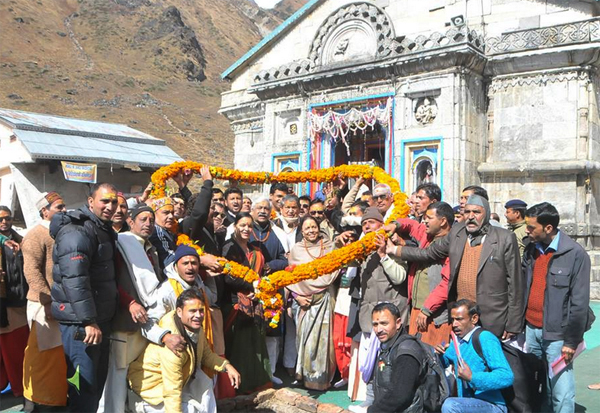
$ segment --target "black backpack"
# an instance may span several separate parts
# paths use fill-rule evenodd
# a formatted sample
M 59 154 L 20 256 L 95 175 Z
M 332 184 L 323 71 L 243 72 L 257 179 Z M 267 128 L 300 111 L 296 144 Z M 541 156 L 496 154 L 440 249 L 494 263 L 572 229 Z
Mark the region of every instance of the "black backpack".
M 420 384 L 417 392 L 421 394 L 424 410 L 428 412 L 439 412 L 444 402 L 450 395 L 450 387 L 447 380 L 439 358 L 432 346 L 423 342 L 419 338 L 412 336 L 407 336 L 404 341 L 400 346 L 404 353 L 410 354 L 418 360 L 421 360 L 421 365 Z M 412 341 L 413 345 L 405 345 Z
M 503 352 L 510 366 L 514 376 L 514 381 L 512 386 L 501 390 L 503 396 L 505 400 L 509 413 L 530 413 L 540 411 L 546 394 L 547 363 L 533 354 L 529 353 L 525 353 L 505 343 L 501 343 Z M 472 339 L 473 347 L 476 352 L 484 362 L 489 371 L 489 367 L 483 355 L 481 344 L 479 337 L 483 329 L 479 328 L 473 332 Z

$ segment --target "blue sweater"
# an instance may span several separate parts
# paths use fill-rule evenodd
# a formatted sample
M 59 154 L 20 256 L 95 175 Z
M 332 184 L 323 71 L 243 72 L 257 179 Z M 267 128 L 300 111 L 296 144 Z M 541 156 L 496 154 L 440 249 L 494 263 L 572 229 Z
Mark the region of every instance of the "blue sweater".
M 503 353 L 500 342 L 497 337 L 488 331 L 482 331 L 479 337 L 483 354 L 491 371 L 487 371 L 485 362 L 477 353 L 473 347 L 472 339 L 469 337 L 468 341 L 460 343 L 460 352 L 464 361 L 470 368 L 472 372 L 472 378 L 470 382 L 457 378 L 458 386 L 458 397 L 474 397 L 495 404 L 506 405 L 500 390 L 513 385 L 514 375 Z M 457 357 L 454 346 L 452 343 L 443 356 L 443 362 L 446 367 L 452 363 L 455 367 L 456 372 L 458 368 Z

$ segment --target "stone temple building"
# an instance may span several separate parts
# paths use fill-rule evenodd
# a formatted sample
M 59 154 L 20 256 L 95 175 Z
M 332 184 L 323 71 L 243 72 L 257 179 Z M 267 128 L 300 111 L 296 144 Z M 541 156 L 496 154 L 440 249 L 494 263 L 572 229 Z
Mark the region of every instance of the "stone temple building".
M 399 180 L 404 191 L 410 193 L 422 182 L 435 182 L 442 188 L 444 201 L 457 205 L 462 187 L 479 183 L 489 191 L 492 210 L 502 215 L 504 202 L 517 197 L 531 205 L 545 200 L 554 204 L 561 214 L 561 228 L 589 250 L 593 264 L 592 296 L 600 299 L 600 121 L 598 116 L 600 49 L 600 4 L 593 0 L 311 0 L 222 74 L 232 87 L 222 95 L 221 113 L 230 121 L 235 135 L 235 168 L 271 171 L 306 170 L 356 162 L 375 162 Z M 314 191 L 315 185 L 299 185 L 299 192 Z

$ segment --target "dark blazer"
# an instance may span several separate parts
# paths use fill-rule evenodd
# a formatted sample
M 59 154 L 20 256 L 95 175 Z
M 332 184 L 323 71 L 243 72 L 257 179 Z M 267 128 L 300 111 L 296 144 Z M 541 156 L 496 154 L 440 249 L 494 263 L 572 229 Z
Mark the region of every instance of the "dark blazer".
M 514 333 L 519 333 L 523 330 L 525 301 L 524 299 L 525 279 L 522 273 L 517 240 L 514 233 L 502 228 L 490 225 L 488 233 L 483 243 L 477 277 L 477 302 L 481 311 L 481 322 L 483 327 L 499 337 L 506 331 Z M 424 249 L 409 247 L 402 247 L 401 257 L 407 261 L 416 262 L 433 262 L 446 257 L 450 257 L 449 303 L 456 300 L 456 280 L 468 236 L 464 223 L 454 224 L 451 231 L 446 237 Z

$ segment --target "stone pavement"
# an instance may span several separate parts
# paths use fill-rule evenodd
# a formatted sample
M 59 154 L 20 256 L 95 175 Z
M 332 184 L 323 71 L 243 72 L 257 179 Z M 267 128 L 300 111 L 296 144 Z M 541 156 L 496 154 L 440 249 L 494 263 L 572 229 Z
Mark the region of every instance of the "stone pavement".
M 575 361 L 576 391 L 576 412 L 581 412 L 592 413 L 600 412 L 600 391 L 592 391 L 586 388 L 588 384 L 600 382 L 600 321 L 598 319 L 592 329 L 586 333 L 585 338 L 588 349 Z M 347 395 L 347 389 L 338 390 L 330 390 L 326 392 L 309 391 L 304 389 L 296 388 L 292 389 L 302 395 L 311 397 L 320 403 L 333 404 L 346 410 L 351 403 Z M 17 412 L 21 410 L 22 406 L 22 400 L 14 398 L 9 394 L 0 395 L 0 412 Z M 280 378 L 284 380 L 284 386 L 291 386 L 291 380 L 282 369 L 276 373 Z M 590 305 L 600 320 L 600 301 L 595 301 Z

